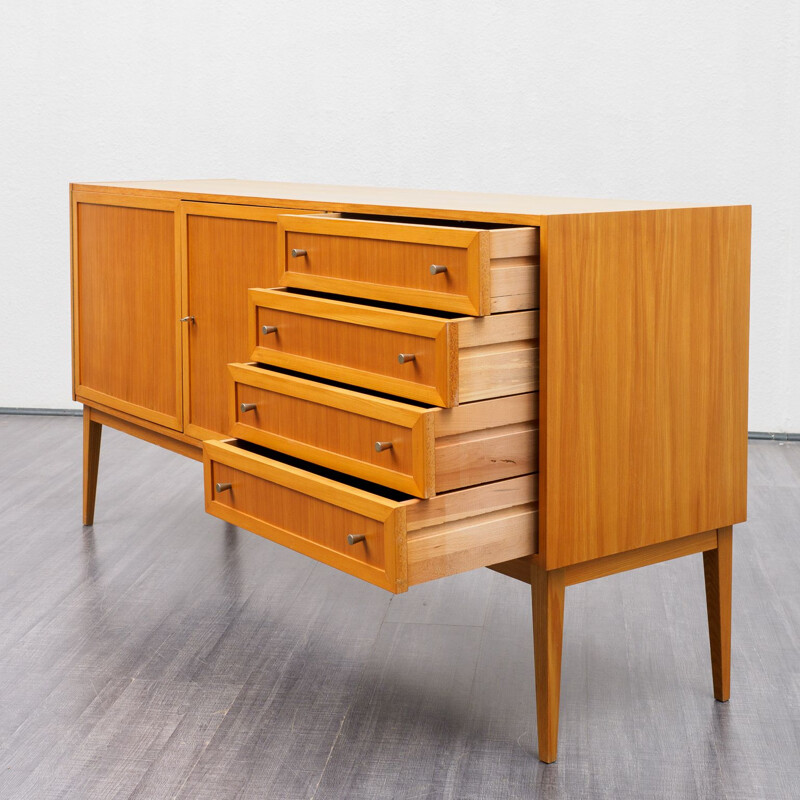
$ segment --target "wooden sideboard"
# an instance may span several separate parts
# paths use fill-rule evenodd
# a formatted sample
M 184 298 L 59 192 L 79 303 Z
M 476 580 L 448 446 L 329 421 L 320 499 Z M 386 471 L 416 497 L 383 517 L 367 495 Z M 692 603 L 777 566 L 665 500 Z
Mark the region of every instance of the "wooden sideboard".
M 102 425 L 107 425 L 204 462 L 206 511 L 392 592 L 485 565 L 531 585 L 539 754 L 546 763 L 556 759 L 564 596 L 568 585 L 685 555 L 703 552 L 714 696 L 722 702 L 729 697 L 732 526 L 746 519 L 746 493 L 750 206 L 717 207 L 233 181 L 170 181 L 71 185 L 74 399 L 84 404 L 84 524 L 93 524 Z

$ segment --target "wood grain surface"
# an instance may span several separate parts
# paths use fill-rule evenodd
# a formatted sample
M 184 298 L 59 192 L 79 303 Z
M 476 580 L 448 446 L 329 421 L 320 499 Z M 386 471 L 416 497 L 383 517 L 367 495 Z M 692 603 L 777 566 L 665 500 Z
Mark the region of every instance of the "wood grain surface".
M 311 380 L 254 365 L 230 364 L 230 435 L 342 472 L 423 498 L 443 492 L 533 472 L 538 468 L 536 413 L 532 395 L 521 395 L 462 405 L 454 409 L 422 407 L 371 394 Z
M 402 224 L 402 220 L 390 221 L 344 219 L 336 216 L 283 215 L 278 224 L 278 260 L 283 270 L 281 285 L 469 314 L 482 315 L 500 311 L 535 307 L 538 295 L 532 286 L 539 253 L 539 228 L 481 229 L 424 224 Z M 444 268 L 440 273 L 431 274 L 432 264 Z M 496 290 L 493 279 L 496 269 L 499 276 Z M 517 286 L 509 285 L 508 276 L 517 281 Z
M 253 286 L 278 284 L 278 270 L 275 261 L 276 223 L 280 210 L 249 208 L 210 203 L 181 203 L 181 223 L 183 235 L 183 271 L 184 305 L 182 316 L 192 316 L 192 322 L 184 325 L 184 431 L 200 440 L 228 435 L 227 363 L 248 357 L 248 321 L 247 290 Z
M 345 473 L 421 497 L 426 497 L 435 491 L 433 468 L 433 408 L 415 406 L 250 365 L 230 364 L 229 368 L 232 387 L 230 394 L 231 435 Z M 380 451 L 375 448 L 378 441 L 392 445 Z
M 524 476 L 455 491 L 424 501 L 372 484 L 364 485 L 348 475 L 332 473 L 302 462 L 302 468 L 281 453 L 255 452 L 235 441 L 208 441 L 203 443 L 206 510 L 213 515 L 393 592 L 405 592 L 409 585 L 536 553 L 538 513 L 535 502 L 535 476 Z M 347 543 L 349 534 L 365 537 L 353 544 Z
M 291 294 L 284 291 L 252 290 L 250 294 L 251 313 L 250 324 L 251 356 L 253 360 L 420 401 L 449 406 L 455 403 L 458 384 L 453 355 L 456 342 L 449 320 L 405 311 L 377 308 L 346 302 Z M 399 353 L 413 354 L 416 360 L 399 363 Z M 277 328 L 275 332 L 263 334 L 264 325 Z
M 465 317 L 443 318 L 415 312 L 295 294 L 277 290 L 251 290 L 250 340 L 253 360 L 445 407 L 465 402 L 535 391 L 539 384 L 539 311 L 531 310 L 479 318 Z M 415 360 L 399 363 L 399 353 L 413 354 Z M 264 326 L 278 330 L 263 333 Z
M 405 560 L 405 512 L 400 504 L 286 465 L 273 459 L 257 456 L 226 443 L 210 440 L 203 444 L 206 512 L 390 591 L 404 591 L 407 586 Z M 351 546 L 347 539 L 349 534 L 366 537 Z
M 73 333 L 76 394 L 177 430 L 182 430 L 182 383 L 180 313 L 181 308 L 179 203 L 168 199 L 129 198 L 76 192 L 72 194 L 73 298 Z
M 546 764 L 556 760 L 558 738 L 565 589 L 564 569 L 545 570 L 539 563 L 533 563 L 531 567 L 531 587 L 534 655 L 539 759 Z
M 717 531 L 717 547 L 703 552 L 706 595 L 714 697 L 722 703 L 730 698 L 731 643 L 732 572 L 732 530 L 730 526 Z
M 101 441 L 102 427 L 100 423 L 92 420 L 91 409 L 85 407 L 83 417 L 83 524 L 90 527 L 93 523 L 95 508 Z
M 281 269 L 281 285 L 422 307 L 477 315 L 489 313 L 489 268 L 491 232 L 443 226 L 401 224 L 397 222 L 343 219 L 336 217 L 284 215 L 278 225 L 278 258 Z M 445 267 L 441 274 L 431 274 L 431 264 Z M 292 257 L 298 250 L 304 254 L 299 257 Z
M 323 185 L 318 184 L 216 179 L 137 181 L 94 183 L 75 183 L 73 187 L 98 192 L 125 193 L 133 196 L 158 194 L 163 196 L 196 200 L 328 211 L 345 211 L 418 217 L 451 218 L 537 225 L 541 216 L 672 208 L 686 208 L 702 206 L 696 203 L 635 201 L 619 199 L 587 199 L 409 189 Z
M 743 206 L 708 209 L 638 212 L 549 218 L 543 230 L 541 336 L 541 393 L 542 557 L 550 569 L 744 521 L 746 512 L 749 271 L 750 207 Z

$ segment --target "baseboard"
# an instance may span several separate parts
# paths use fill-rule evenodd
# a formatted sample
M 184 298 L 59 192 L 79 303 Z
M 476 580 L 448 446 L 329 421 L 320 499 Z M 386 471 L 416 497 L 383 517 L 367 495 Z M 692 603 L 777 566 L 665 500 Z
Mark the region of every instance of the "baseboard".
M 753 431 L 748 433 L 748 438 L 751 440 L 765 440 L 788 441 L 800 441 L 800 433 L 761 432 Z
M 52 416 L 82 416 L 82 409 L 52 409 L 22 408 L 0 407 L 0 415 L 29 415 Z
M 82 416 L 82 409 L 52 409 L 18 408 L 0 407 L 0 415 L 26 415 L 57 416 Z M 800 441 L 800 433 L 765 432 L 755 431 L 749 431 L 748 438 L 752 440 L 796 441 Z

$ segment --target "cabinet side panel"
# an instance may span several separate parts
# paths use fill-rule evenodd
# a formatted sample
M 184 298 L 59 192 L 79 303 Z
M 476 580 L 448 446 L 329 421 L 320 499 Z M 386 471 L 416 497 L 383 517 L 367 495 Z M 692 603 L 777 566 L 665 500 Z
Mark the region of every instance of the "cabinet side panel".
M 180 428 L 181 413 L 178 380 L 180 369 L 178 354 L 178 301 L 176 283 L 176 213 L 167 210 L 95 203 L 79 200 L 74 209 L 75 262 L 74 289 L 77 301 L 78 321 L 76 336 L 78 371 L 76 378 L 77 393 L 168 426 Z
M 542 306 L 542 526 L 540 548 L 548 570 L 744 521 L 746 517 L 746 494 L 750 217 L 750 207 L 724 207 L 548 217 L 543 245 Z

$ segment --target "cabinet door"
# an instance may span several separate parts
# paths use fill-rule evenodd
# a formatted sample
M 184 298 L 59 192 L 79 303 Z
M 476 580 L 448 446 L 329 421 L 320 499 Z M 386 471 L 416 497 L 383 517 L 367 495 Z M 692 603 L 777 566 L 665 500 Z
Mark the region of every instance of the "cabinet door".
M 93 401 L 176 430 L 182 429 L 182 402 L 180 308 L 180 234 L 178 201 L 87 192 L 72 192 L 73 318 L 74 384 L 76 399 Z
M 254 287 L 272 287 L 278 285 L 276 230 L 277 216 L 287 210 L 208 203 L 183 202 L 181 206 L 184 274 L 184 314 L 195 318 L 184 329 L 184 406 L 185 432 L 201 440 L 226 435 L 230 424 L 229 416 L 227 363 L 248 359 L 248 289 Z

